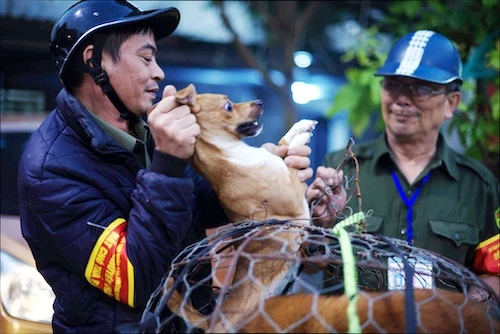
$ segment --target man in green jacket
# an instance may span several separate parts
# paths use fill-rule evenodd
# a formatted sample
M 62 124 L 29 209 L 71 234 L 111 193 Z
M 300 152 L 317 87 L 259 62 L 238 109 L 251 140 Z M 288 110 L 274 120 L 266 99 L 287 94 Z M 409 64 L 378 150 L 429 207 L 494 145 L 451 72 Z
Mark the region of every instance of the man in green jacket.
M 362 210 L 371 213 L 366 221 L 366 231 L 407 240 L 412 245 L 438 253 L 467 267 L 484 279 L 498 295 L 499 291 L 499 182 L 483 164 L 453 151 L 439 132 L 444 121 L 451 118 L 461 99 L 462 66 L 459 54 L 452 42 L 434 31 L 422 30 L 407 34 L 394 44 L 385 63 L 374 75 L 382 77 L 381 86 L 381 110 L 386 132 L 375 141 L 355 145 L 351 148 L 359 163 L 359 182 Z M 325 166 L 336 168 L 346 155 L 343 150 L 326 155 Z M 346 162 L 343 173 L 353 176 L 354 169 L 353 161 Z M 358 212 L 358 198 L 354 195 L 346 206 Z

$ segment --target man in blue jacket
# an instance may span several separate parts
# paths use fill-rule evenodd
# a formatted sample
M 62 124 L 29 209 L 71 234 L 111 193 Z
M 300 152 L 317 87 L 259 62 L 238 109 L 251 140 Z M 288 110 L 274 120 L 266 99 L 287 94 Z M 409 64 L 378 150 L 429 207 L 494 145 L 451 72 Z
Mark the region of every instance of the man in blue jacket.
M 145 304 L 167 270 L 170 263 L 180 250 L 205 236 L 205 228 L 228 223 L 213 192 L 205 181 L 187 167 L 187 159 L 192 155 L 200 128 L 187 106 L 177 106 L 174 96 L 176 88 L 166 85 L 160 102 L 152 107 L 164 73 L 156 61 L 157 40 L 171 34 L 177 27 L 180 17 L 178 10 L 173 8 L 142 12 L 125 1 L 82 1 L 69 8 L 55 24 L 51 34 L 50 51 L 63 88 L 57 96 L 56 107 L 33 135 L 20 162 L 18 181 L 22 231 L 32 250 L 39 270 L 56 293 L 53 332 L 111 332 L 119 325 L 140 320 Z M 270 144 L 269 149 L 282 156 L 286 155 L 285 162 L 301 169 L 299 177 L 305 181 L 312 176 L 309 157 L 310 147 L 303 146 L 285 153 Z M 141 118 L 147 114 L 148 124 Z

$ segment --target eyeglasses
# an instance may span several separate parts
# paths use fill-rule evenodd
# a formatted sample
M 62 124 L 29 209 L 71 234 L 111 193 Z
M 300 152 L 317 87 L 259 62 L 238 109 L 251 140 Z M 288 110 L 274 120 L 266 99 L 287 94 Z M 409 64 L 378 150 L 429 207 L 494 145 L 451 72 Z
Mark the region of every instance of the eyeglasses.
M 408 87 L 409 94 L 414 101 L 422 102 L 427 101 L 433 96 L 445 93 L 447 93 L 446 89 L 439 90 L 435 90 L 428 86 L 424 85 L 407 85 L 395 80 L 385 79 L 380 82 L 381 86 L 385 92 L 392 96 L 396 97 L 400 94 L 403 87 Z

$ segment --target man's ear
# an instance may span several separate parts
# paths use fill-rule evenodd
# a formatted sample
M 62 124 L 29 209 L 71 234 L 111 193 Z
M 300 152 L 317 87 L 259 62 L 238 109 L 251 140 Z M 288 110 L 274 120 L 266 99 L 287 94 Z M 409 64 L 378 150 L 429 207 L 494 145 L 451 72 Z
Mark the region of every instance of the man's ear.
M 86 64 L 86 61 L 92 57 L 93 55 L 94 45 L 90 44 L 84 50 L 82 54 L 82 59 L 84 64 Z
M 461 93 L 459 92 L 451 92 L 446 96 L 447 102 L 446 100 L 447 105 L 447 109 L 445 117 L 447 119 L 451 119 L 453 115 L 453 114 L 458 107 L 461 99 Z
M 178 103 L 182 105 L 186 105 L 190 106 L 192 111 L 194 112 L 198 112 L 201 110 L 201 106 L 197 103 L 197 94 L 195 86 L 191 83 L 186 87 L 177 92 L 175 96 Z

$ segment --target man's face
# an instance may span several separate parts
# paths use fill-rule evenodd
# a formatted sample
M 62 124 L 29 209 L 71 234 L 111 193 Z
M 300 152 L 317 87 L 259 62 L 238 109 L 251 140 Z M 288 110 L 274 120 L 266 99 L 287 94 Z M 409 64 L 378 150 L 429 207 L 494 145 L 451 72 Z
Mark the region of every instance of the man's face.
M 152 32 L 148 32 L 143 34 L 137 34 L 132 36 L 121 45 L 119 53 L 119 59 L 115 64 L 109 54 L 104 53 L 102 57 L 102 66 L 109 76 L 111 84 L 119 97 L 126 107 L 133 113 L 137 115 L 143 115 L 156 99 L 156 95 L 159 89 L 158 82 L 164 78 L 164 72 L 159 66 L 156 61 L 156 56 L 157 46 Z
M 412 138 L 437 134 L 441 126 L 445 120 L 451 118 L 458 102 L 451 95 L 460 93 L 445 93 L 445 86 L 432 83 L 407 77 L 396 77 L 393 76 L 384 78 L 381 90 L 381 108 L 382 114 L 387 130 L 396 137 L 403 138 Z M 420 95 L 418 93 L 424 91 L 432 92 L 430 94 Z

